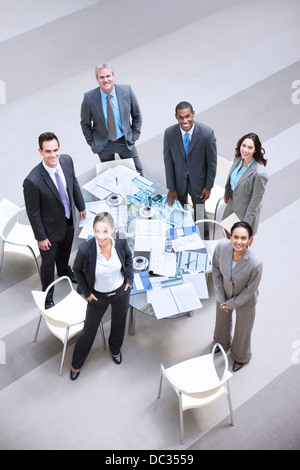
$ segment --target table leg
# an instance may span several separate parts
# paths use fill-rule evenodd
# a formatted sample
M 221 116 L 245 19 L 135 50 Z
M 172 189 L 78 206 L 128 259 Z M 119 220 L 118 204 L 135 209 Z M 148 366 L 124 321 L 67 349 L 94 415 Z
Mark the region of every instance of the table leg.
M 136 313 L 134 308 L 135 307 L 131 306 L 129 308 L 129 317 L 128 334 L 129 334 L 133 336 L 135 335 L 135 317 Z

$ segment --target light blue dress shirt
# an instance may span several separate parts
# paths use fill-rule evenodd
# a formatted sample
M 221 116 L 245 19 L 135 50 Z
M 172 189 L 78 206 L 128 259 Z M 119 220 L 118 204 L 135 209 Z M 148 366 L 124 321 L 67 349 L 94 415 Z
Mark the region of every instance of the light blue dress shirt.
M 243 161 L 243 159 L 242 158 L 239 164 L 238 164 L 231 174 L 230 179 L 230 183 L 232 191 L 236 188 L 237 182 L 238 182 L 240 178 L 250 166 L 253 163 L 254 159 L 255 158 L 253 158 L 248 165 L 247 165 L 241 169 L 240 169 L 242 165 Z
M 109 94 L 111 97 L 111 101 L 113 109 L 114 116 L 116 127 L 116 139 L 118 139 L 124 135 L 122 128 L 120 114 L 118 102 L 116 92 L 114 87 L 113 90 Z M 103 112 L 107 123 L 107 98 L 108 94 L 104 93 L 100 88 L 101 97 L 102 101 Z

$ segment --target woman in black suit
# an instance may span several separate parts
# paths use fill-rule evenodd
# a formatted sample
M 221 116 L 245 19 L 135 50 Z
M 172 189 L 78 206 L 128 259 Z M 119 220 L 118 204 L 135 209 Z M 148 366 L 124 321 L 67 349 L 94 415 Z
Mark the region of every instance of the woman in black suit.
M 129 305 L 130 290 L 133 285 L 133 268 L 132 255 L 125 238 L 120 238 L 118 234 L 113 237 L 115 230 L 113 218 L 109 213 L 103 212 L 96 216 L 93 223 L 94 237 L 79 247 L 74 263 L 73 269 L 80 288 L 82 292 L 88 300 L 87 312 L 84 327 L 76 343 L 73 354 L 70 376 L 73 381 L 79 376 L 80 370 L 88 355 L 93 343 L 101 320 L 109 305 L 111 305 L 111 329 L 109 339 L 109 345 L 113 360 L 119 365 L 122 361 L 122 356 L 120 350 L 124 338 L 127 312 Z

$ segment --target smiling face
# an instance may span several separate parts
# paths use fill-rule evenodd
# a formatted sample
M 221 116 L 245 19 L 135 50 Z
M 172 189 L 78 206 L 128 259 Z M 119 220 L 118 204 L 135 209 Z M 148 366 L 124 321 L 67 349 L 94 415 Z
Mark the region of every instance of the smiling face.
M 104 93 L 109 94 L 113 90 L 115 78 L 113 73 L 111 69 L 110 68 L 102 67 L 104 68 L 100 68 L 97 72 L 97 81 L 100 87 L 100 88 Z
M 109 223 L 102 221 L 104 222 L 96 222 L 94 225 L 94 235 L 99 246 L 102 249 L 108 248 L 111 244 L 111 237 L 114 231 L 114 229 Z
M 193 120 L 195 115 L 195 111 L 192 111 L 191 108 L 186 108 L 184 109 L 178 109 L 175 116 L 180 126 L 183 131 L 188 132 L 193 126 L 194 122 Z
M 52 139 L 54 140 L 44 141 L 42 145 L 42 149 L 38 149 L 43 158 L 45 165 L 52 168 L 56 168 L 58 164 L 60 155 L 60 147 L 56 139 Z
M 246 164 L 247 163 L 248 163 L 253 159 L 255 151 L 255 145 L 252 139 L 248 138 L 246 138 L 241 144 L 240 148 L 240 152 L 242 157 Z
M 236 228 L 235 228 L 231 236 L 231 242 L 236 255 L 241 256 L 244 254 L 250 241 L 249 233 L 247 229 L 243 227 L 238 227 Z

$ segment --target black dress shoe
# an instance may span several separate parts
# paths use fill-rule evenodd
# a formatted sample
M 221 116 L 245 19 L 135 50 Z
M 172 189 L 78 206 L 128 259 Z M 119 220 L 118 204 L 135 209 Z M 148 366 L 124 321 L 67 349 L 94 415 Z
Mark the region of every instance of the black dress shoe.
M 236 372 L 242 368 L 245 364 L 246 363 L 240 363 L 235 361 L 233 365 L 233 369 L 232 367 L 233 372 Z
M 120 364 L 121 364 L 122 360 L 122 358 L 121 351 L 118 356 L 113 356 L 112 354 L 112 359 L 113 359 L 115 363 Z
M 55 306 L 53 305 L 55 305 L 53 301 L 46 301 L 45 304 L 45 309 L 49 309 L 53 307 Z
M 70 377 L 72 381 L 73 379 L 73 381 L 77 379 L 80 373 L 80 369 L 78 372 L 74 372 L 71 368 L 70 373 Z
M 68 272 L 67 274 L 59 274 L 59 277 L 68 276 L 71 281 L 72 282 L 76 284 L 77 284 L 77 282 L 74 272 L 70 271 L 72 272 Z
M 73 273 L 69 275 L 68 276 L 72 282 L 73 283 L 77 284 L 77 281 L 74 273 Z

